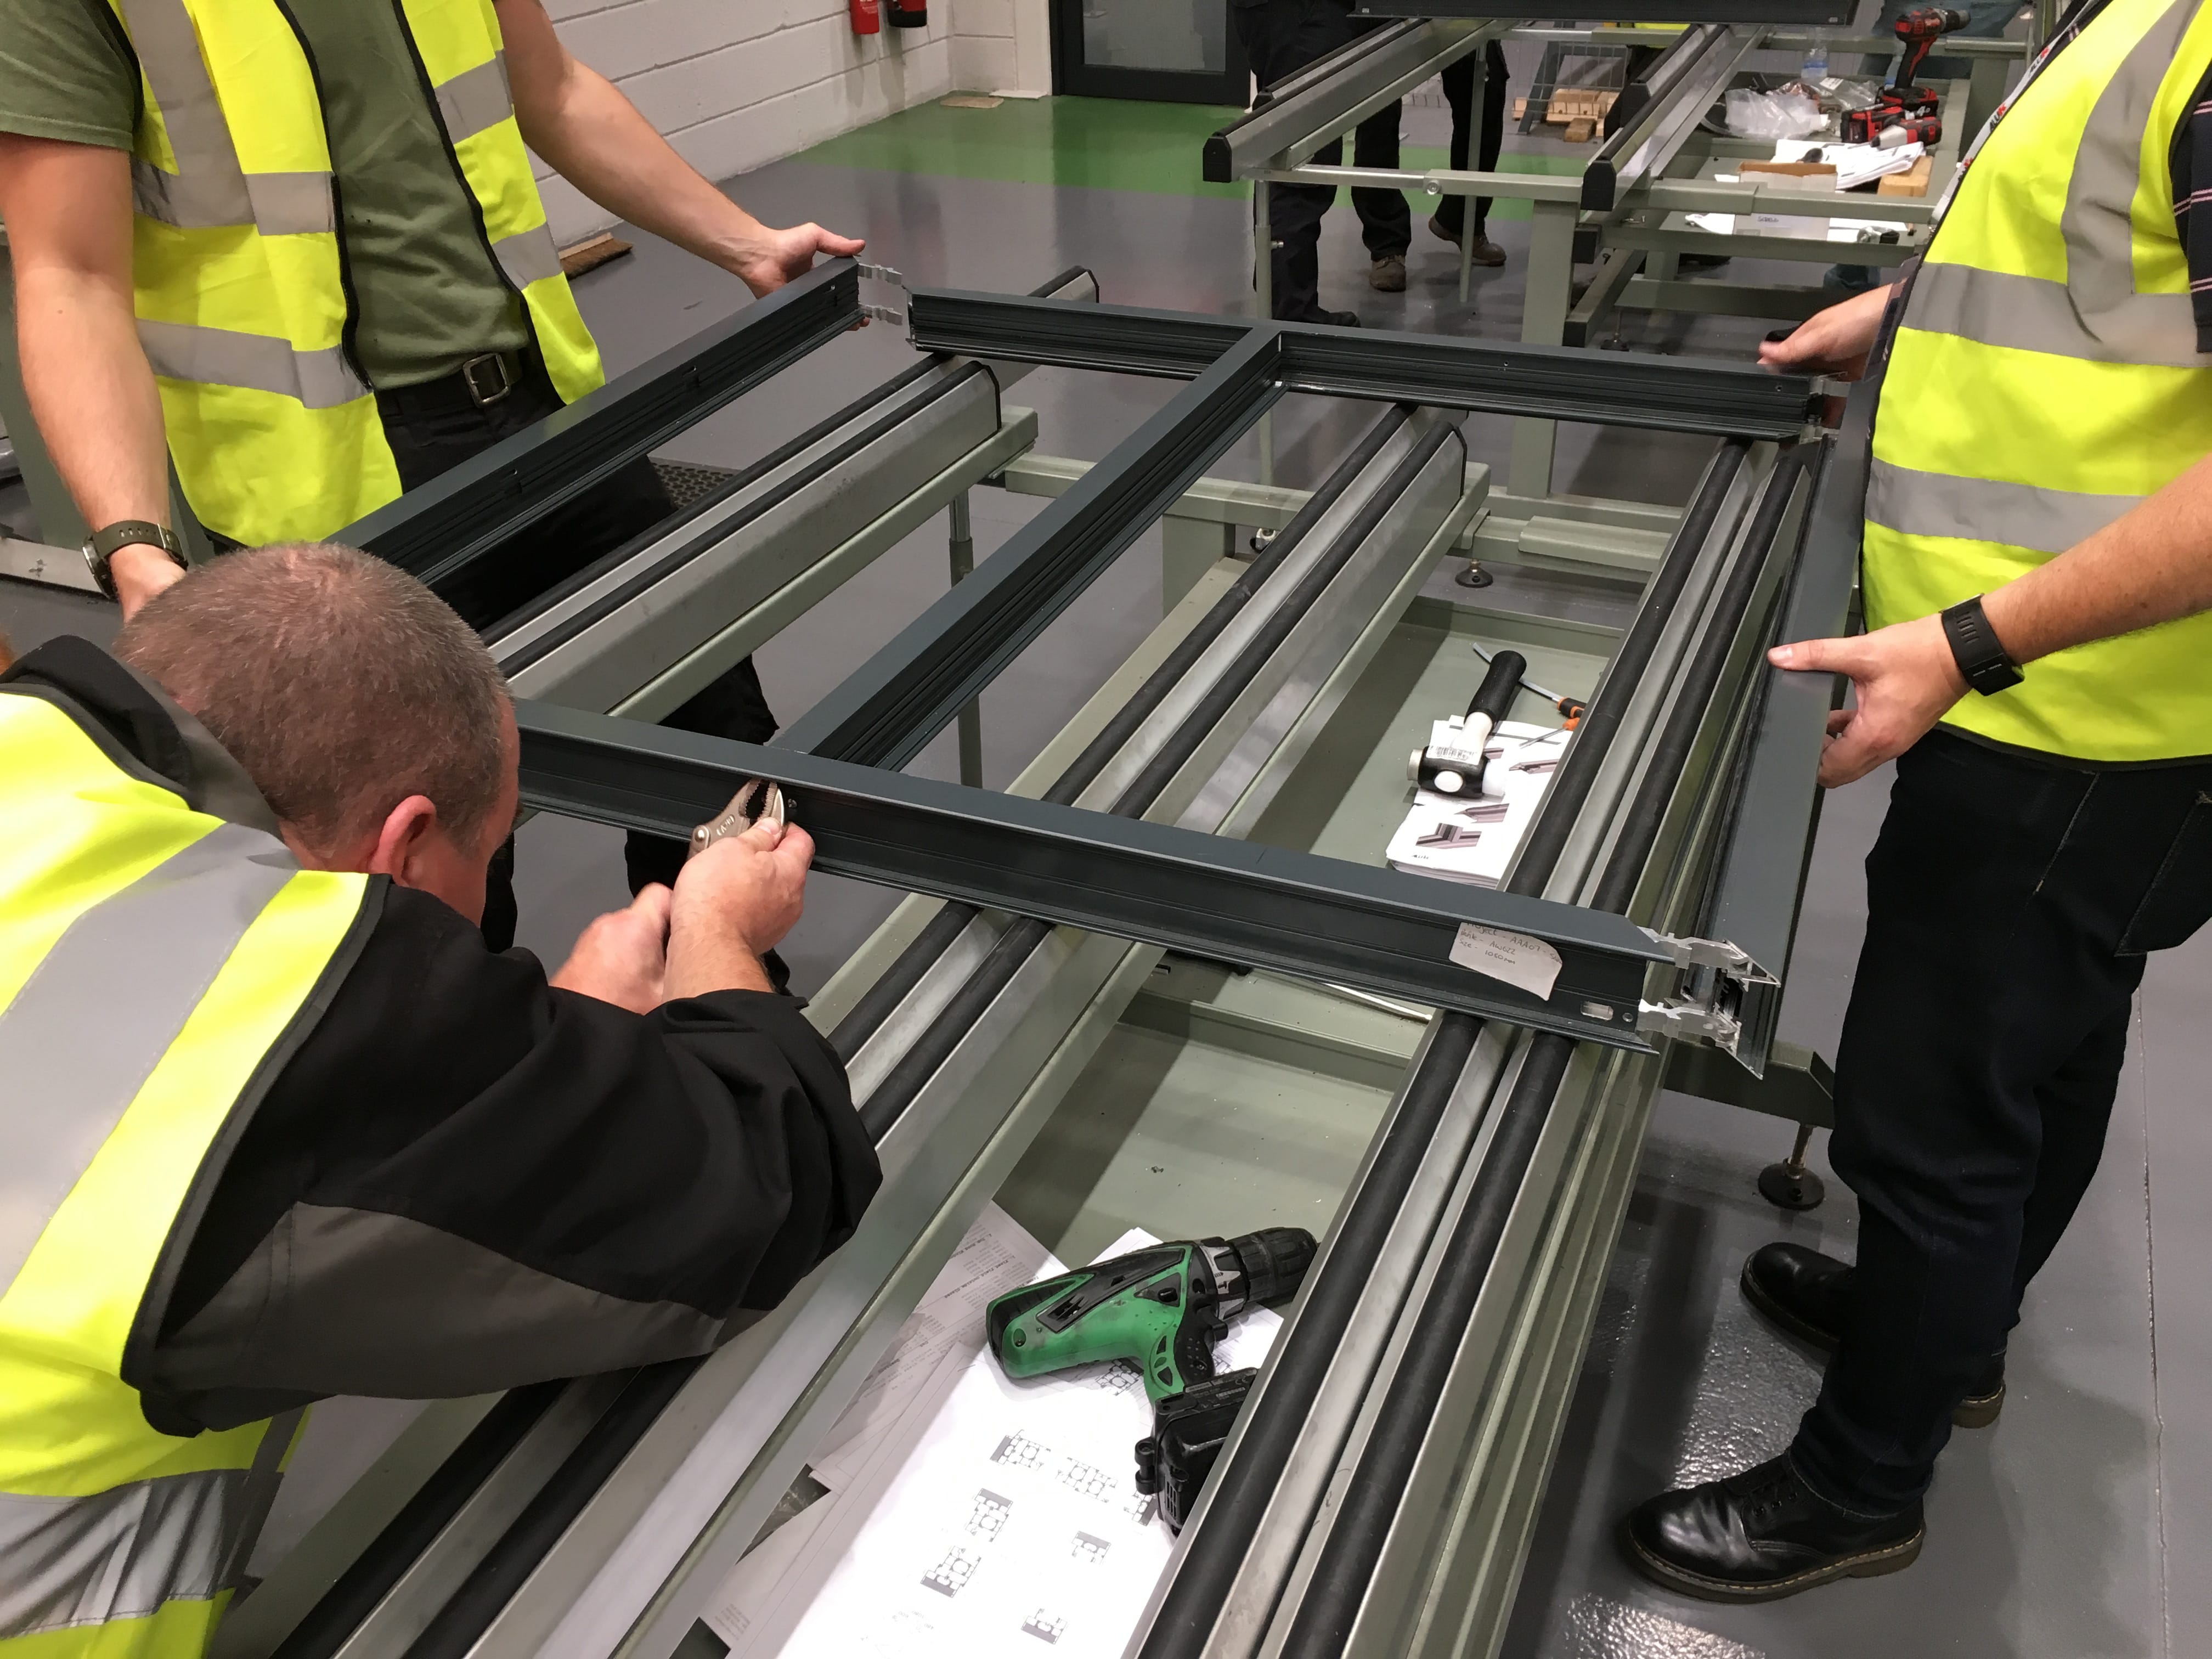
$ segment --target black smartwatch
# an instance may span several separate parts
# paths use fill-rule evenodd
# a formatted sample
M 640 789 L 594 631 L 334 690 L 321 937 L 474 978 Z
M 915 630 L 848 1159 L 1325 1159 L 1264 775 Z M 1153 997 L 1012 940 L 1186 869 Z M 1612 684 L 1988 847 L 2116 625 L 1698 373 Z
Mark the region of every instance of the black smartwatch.
M 82 545 L 82 550 L 87 567 L 100 591 L 111 599 L 119 597 L 112 575 L 111 562 L 113 553 L 128 545 L 143 544 L 158 548 L 180 568 L 189 568 L 179 538 L 169 528 L 149 521 L 122 520 L 97 530 Z
M 1982 596 L 1976 596 L 1942 611 L 1942 624 L 1960 672 L 1973 691 L 1989 696 L 2020 684 L 2024 678 L 2019 666 L 2007 653 L 1984 615 Z

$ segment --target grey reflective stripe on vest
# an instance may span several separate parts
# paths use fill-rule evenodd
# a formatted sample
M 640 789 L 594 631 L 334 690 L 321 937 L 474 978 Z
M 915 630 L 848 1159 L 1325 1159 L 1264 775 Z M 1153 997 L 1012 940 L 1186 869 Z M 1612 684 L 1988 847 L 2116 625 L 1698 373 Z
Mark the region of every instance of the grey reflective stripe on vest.
M 438 107 L 450 142 L 456 144 L 497 124 L 513 113 L 511 91 L 502 52 L 486 62 L 449 79 L 434 88 Z
M 141 214 L 181 228 L 204 228 L 252 224 L 264 235 L 330 231 L 336 228 L 330 175 L 320 171 L 246 174 L 200 51 L 196 32 L 182 0 L 120 0 L 132 43 L 160 112 L 179 171 L 170 174 L 143 158 L 133 158 L 134 207 Z
M 1864 510 L 1868 521 L 1909 536 L 1954 538 L 2007 544 L 2051 554 L 2063 552 L 2139 504 L 2142 496 L 2085 494 L 1917 471 L 1875 459 L 1870 465 Z
M 1915 275 L 1905 326 L 2000 347 L 2103 362 L 2194 368 L 2212 367 L 2212 357 L 2198 354 L 2191 298 L 2186 293 L 2132 295 L 2119 307 L 2094 318 L 2083 316 L 2075 295 L 2064 283 L 1947 264 L 1927 264 Z
M 0 1016 L 0 1295 L 13 1284 L 36 1242 L 169 1048 L 247 930 L 298 868 L 282 843 L 260 832 L 225 823 L 71 921 Z
M 2060 227 L 2068 257 L 2066 282 L 1998 273 L 1942 262 L 1943 242 L 1939 232 L 1930 256 L 1913 278 L 1903 326 L 2006 347 L 2094 362 L 2191 368 L 2212 367 L 2212 356 L 2198 354 L 2191 303 L 2187 293 L 2142 294 L 2136 292 L 2130 212 L 2140 178 L 2142 143 L 2160 86 L 2198 10 L 2198 0 L 2173 0 L 2117 68 L 2091 109 L 2071 170 Z
M 492 245 L 493 251 L 504 274 L 517 289 L 527 287 L 532 282 L 562 274 L 559 254 L 548 224 L 500 239 Z
M 86 1498 L 0 1493 L 0 1640 L 149 1615 L 168 1601 L 210 1599 L 228 1587 L 242 1500 L 249 1477 L 243 1468 L 199 1472 L 131 1483 Z
M 309 409 L 331 408 L 370 395 L 368 388 L 355 373 L 341 346 L 300 351 L 281 338 L 209 327 L 141 319 L 137 329 L 149 362 L 157 375 L 200 384 L 246 387 L 295 398 Z
M 335 230 L 335 214 L 330 173 L 319 172 L 261 173 L 243 176 L 246 213 L 241 217 L 233 181 L 209 175 L 179 176 L 165 173 L 143 160 L 133 158 L 133 209 L 139 214 L 181 228 L 221 228 L 251 222 L 263 234 L 307 234 Z

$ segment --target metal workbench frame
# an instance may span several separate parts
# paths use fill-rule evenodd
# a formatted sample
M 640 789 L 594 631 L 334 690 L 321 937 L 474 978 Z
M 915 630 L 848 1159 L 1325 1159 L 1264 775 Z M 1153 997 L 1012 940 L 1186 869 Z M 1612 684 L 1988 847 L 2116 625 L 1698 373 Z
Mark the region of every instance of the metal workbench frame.
M 1201 159 L 1209 181 L 1252 183 L 1256 280 L 1261 309 L 1268 308 L 1267 192 L 1278 183 L 1365 187 L 1528 201 L 1533 220 L 1521 333 L 1524 344 L 1592 344 L 1606 317 L 1624 307 L 1801 319 L 1833 301 L 1821 288 L 1679 279 L 1676 263 L 1686 252 L 1887 267 L 1901 264 L 1924 246 L 1939 191 L 1921 198 L 1850 194 L 1818 198 L 1766 185 L 1692 177 L 1711 157 L 1763 158 L 1771 146 L 1703 132 L 1698 118 L 1757 52 L 1806 48 L 1816 39 L 1784 6 L 1762 0 L 1666 15 L 1694 24 L 1687 30 L 1538 27 L 1478 0 L 1376 0 L 1365 12 L 1395 20 L 1265 93 L 1255 111 L 1207 138 Z M 1579 175 L 1314 165 L 1313 154 L 1436 71 L 1495 39 L 1649 46 L 1662 51 L 1641 78 L 1656 95 L 1629 128 L 1595 148 Z M 1948 85 L 1944 136 L 1932 151 L 1936 179 L 1948 178 L 1968 140 L 2000 100 L 2010 67 L 2025 59 L 2034 43 L 1948 37 L 1941 50 L 1973 63 L 1972 77 Z M 1709 232 L 1678 223 L 1683 213 L 1753 214 L 1901 223 L 1911 228 L 1894 242 L 1842 244 L 1783 235 Z M 1540 501 L 1553 491 L 1554 423 L 1533 416 L 1516 424 L 1505 487 L 1515 497 Z M 1894 39 L 1831 36 L 1819 36 L 1832 54 L 1895 52 Z M 1473 238 L 1461 248 L 1460 298 L 1471 294 Z M 1586 283 L 1576 283 L 1577 264 L 1594 266 Z M 2048 27 L 2040 7 L 2034 40 Z
M 1678 658 L 1705 622 L 1677 580 L 1691 568 L 1714 574 L 1739 543 L 1765 568 L 1791 490 L 1778 455 L 1816 447 L 1821 384 L 1733 364 L 1611 357 L 926 290 L 910 298 L 915 343 L 935 353 L 1152 374 L 1189 382 L 1109 456 L 1074 477 L 1026 526 L 772 746 L 755 747 L 525 701 L 519 706 L 527 802 L 602 823 L 678 832 L 716 811 L 744 776 L 784 783 L 827 868 L 989 909 L 974 921 L 981 943 L 945 952 L 939 980 L 957 985 L 991 938 L 1037 939 L 1037 961 L 1013 990 L 1052 987 L 1071 951 L 1088 953 L 1061 1000 L 1109 976 L 1128 995 L 1159 946 L 1415 997 L 1499 1035 L 1532 1030 L 1609 1053 L 1644 1049 L 1640 994 L 1651 969 L 1685 966 L 1701 946 L 1637 927 L 1619 900 L 1563 888 L 1502 892 L 1429 881 L 1084 806 L 907 777 L 898 770 L 1286 390 L 1310 390 L 1388 404 L 1369 453 L 1339 470 L 1368 504 L 1337 510 L 1318 491 L 1300 514 L 1348 550 L 1395 539 L 1394 573 L 1360 577 L 1370 605 L 1344 618 L 1370 652 L 1472 512 L 1450 428 L 1443 410 L 1480 410 L 1710 434 L 1720 440 L 1710 476 L 1677 529 L 1635 630 L 1645 653 L 1610 670 L 1594 721 L 1650 720 L 1666 697 L 1641 672 L 1662 633 Z M 617 1468 L 627 1494 L 577 1551 L 627 1586 L 617 1602 L 572 1609 L 544 1651 L 663 1655 L 691 1616 L 657 1575 L 699 1576 L 687 1527 L 646 1540 L 623 1532 L 620 1562 L 592 1557 L 623 1514 L 702 1412 L 735 1413 L 796 1435 L 836 1400 L 805 1391 L 830 1367 L 855 1385 L 876 1352 L 851 1333 L 881 1309 L 830 1298 L 786 1352 L 775 1316 L 762 1328 L 758 1375 L 680 1363 L 515 1395 L 485 1416 L 435 1480 L 386 1529 L 399 1558 L 343 1583 L 283 1654 L 371 1651 L 346 1626 L 406 1577 L 415 1608 L 436 1608 L 408 1650 L 429 1656 L 532 1651 L 538 1613 L 517 1617 L 514 1587 L 566 1564 L 570 1528 Z M 766 305 L 714 331 L 715 370 L 690 380 L 665 359 L 453 476 L 451 489 L 387 510 L 368 538 L 450 580 L 566 497 L 559 470 L 531 465 L 532 435 L 596 456 L 595 428 L 625 460 L 787 361 L 794 338 L 829 339 L 860 314 L 850 265 L 828 266 Z M 978 1021 L 963 1052 L 885 1131 L 886 1169 L 921 1172 L 883 1209 L 897 1255 L 876 1298 L 914 1295 L 1021 1141 L 975 1091 L 978 1056 L 1008 1036 L 1007 994 Z M 1462 922 L 1544 940 L 1564 959 L 1559 985 L 1540 999 L 1445 961 Z M 1395 493 L 1424 478 L 1429 514 L 1382 532 Z M 1285 607 L 1280 583 L 1272 601 L 1292 623 L 1326 622 L 1328 607 Z M 877 1266 L 838 1257 L 824 1271 L 869 1285 Z M 719 1449 L 755 1474 L 787 1453 Z M 450 1561 L 420 1553 L 457 1529 L 471 1541 Z M 1805 778 L 1772 783 L 1778 823 L 1791 821 L 1787 796 Z M 1048 1076 L 1018 1095 L 1031 1123 Z M 1044 947 L 1050 922 L 1090 932 Z M 1718 731 L 1731 718 L 1718 706 L 1696 724 Z M 1772 924 L 1750 895 L 1745 926 Z M 1212 750 L 1176 764 L 1210 769 Z

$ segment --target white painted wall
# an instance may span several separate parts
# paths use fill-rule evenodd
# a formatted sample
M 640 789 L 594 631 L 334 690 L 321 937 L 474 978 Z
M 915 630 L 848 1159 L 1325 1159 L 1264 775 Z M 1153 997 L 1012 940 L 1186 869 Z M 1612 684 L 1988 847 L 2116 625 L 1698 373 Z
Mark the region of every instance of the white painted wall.
M 846 0 L 548 0 L 559 33 L 574 55 L 611 79 L 687 160 L 710 179 L 726 179 L 913 105 L 940 97 L 961 85 L 953 74 L 955 13 L 977 6 L 978 0 L 933 0 L 927 30 L 883 29 L 872 37 L 851 33 Z M 607 226 L 612 217 L 540 163 L 539 176 L 556 240 L 564 245 Z M 980 0 L 983 9 L 1034 4 L 1042 14 L 1044 0 Z
M 953 18 L 952 69 L 956 87 L 963 90 L 1041 96 L 1051 92 L 1048 0 L 950 0 Z

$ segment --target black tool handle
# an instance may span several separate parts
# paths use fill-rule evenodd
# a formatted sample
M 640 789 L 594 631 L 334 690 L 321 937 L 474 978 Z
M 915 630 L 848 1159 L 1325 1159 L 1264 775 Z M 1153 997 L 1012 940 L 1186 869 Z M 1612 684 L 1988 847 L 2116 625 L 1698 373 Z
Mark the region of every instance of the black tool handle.
M 1527 665 L 1524 656 L 1512 650 L 1501 650 L 1491 659 L 1488 670 L 1467 711 L 1469 717 L 1480 714 L 1487 715 L 1493 726 L 1506 717 L 1516 695 Z

